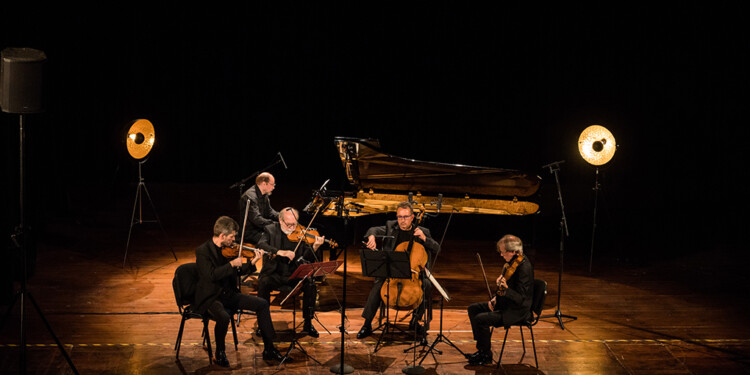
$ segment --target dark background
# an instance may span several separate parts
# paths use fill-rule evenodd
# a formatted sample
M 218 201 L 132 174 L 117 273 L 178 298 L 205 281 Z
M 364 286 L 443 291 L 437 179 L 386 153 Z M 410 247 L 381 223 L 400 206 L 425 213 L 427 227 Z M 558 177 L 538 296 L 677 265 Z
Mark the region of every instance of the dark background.
M 47 111 L 25 117 L 27 125 L 29 215 L 44 237 L 44 224 L 51 218 L 83 219 L 93 211 L 108 208 L 108 199 L 130 200 L 138 170 L 124 147 L 124 130 L 133 119 L 148 118 L 156 128 L 156 145 L 143 171 L 149 184 L 176 184 L 181 186 L 230 185 L 273 162 L 277 151 L 282 153 L 290 169 L 272 168 L 279 184 L 275 197 L 299 193 L 292 203 L 300 207 L 308 201 L 309 191 L 330 178 L 334 187 L 348 189 L 333 141 L 336 136 L 379 139 L 385 152 L 414 159 L 524 170 L 543 177 L 543 186 L 533 199 L 541 204 L 541 213 L 534 219 L 535 239 L 555 249 L 560 208 L 553 176 L 542 165 L 565 159 L 559 174 L 571 231 L 571 252 L 587 254 L 593 209 L 594 167 L 585 163 L 577 151 L 577 138 L 587 125 L 600 124 L 611 130 L 620 146 L 613 160 L 601 169 L 599 248 L 603 255 L 636 258 L 697 252 L 729 252 L 740 247 L 745 223 L 745 145 L 747 138 L 748 44 L 745 5 L 685 3 L 677 7 L 624 4 L 530 6 L 502 3 L 482 6 L 460 2 L 372 2 L 353 4 L 254 2 L 190 6 L 181 1 L 147 6 L 107 4 L 107 11 L 72 5 L 39 6 L 33 3 L 6 5 L 0 12 L 0 47 L 31 47 L 47 54 Z M 2 113 L 0 119 L 4 164 L 4 228 L 9 234 L 17 221 L 18 115 Z M 449 236 L 497 238 L 505 231 L 506 218 L 462 218 Z

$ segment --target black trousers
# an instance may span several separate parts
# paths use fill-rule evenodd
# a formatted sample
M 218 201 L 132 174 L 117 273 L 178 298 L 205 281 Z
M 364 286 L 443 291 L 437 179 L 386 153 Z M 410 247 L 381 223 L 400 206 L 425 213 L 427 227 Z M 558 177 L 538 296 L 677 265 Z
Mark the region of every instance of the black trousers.
M 275 347 L 273 341 L 275 337 L 275 333 L 270 314 L 269 304 L 267 301 L 257 297 L 238 293 L 234 293 L 229 295 L 223 295 L 211 304 L 207 310 L 216 322 L 214 332 L 217 351 L 225 351 L 225 338 L 231 318 L 230 313 L 241 309 L 255 312 L 258 324 L 261 330 L 262 336 L 264 342 L 265 350 L 270 350 Z
M 258 296 L 266 301 L 270 302 L 270 293 L 275 290 L 280 290 L 284 292 L 290 292 L 296 286 L 299 281 L 298 279 L 290 280 L 278 274 L 272 274 L 270 275 L 262 275 L 258 281 Z M 314 281 L 307 277 L 303 283 L 302 287 L 303 299 L 303 316 L 305 324 L 309 324 L 314 316 L 315 308 L 315 304 L 317 297 L 317 290 Z
M 365 318 L 365 324 L 371 324 L 371 323 L 377 312 L 382 300 L 381 295 L 381 289 L 385 282 L 385 279 L 381 278 L 376 278 L 363 310 L 362 317 Z M 432 285 L 428 278 L 423 278 L 422 281 L 423 297 L 423 301 L 413 312 L 413 317 L 419 319 L 421 318 L 425 311 L 425 303 L 431 303 L 432 291 Z M 393 306 L 396 302 L 396 296 L 390 295 L 388 297 L 390 306 Z M 428 315 L 425 319 L 425 329 L 429 329 L 429 324 L 432 318 Z
M 470 304 L 467 309 L 472 329 L 474 340 L 476 340 L 476 347 L 478 351 L 489 352 L 491 349 L 491 338 L 490 327 L 498 327 L 503 325 L 503 321 L 502 312 L 498 311 L 491 311 L 487 301 Z

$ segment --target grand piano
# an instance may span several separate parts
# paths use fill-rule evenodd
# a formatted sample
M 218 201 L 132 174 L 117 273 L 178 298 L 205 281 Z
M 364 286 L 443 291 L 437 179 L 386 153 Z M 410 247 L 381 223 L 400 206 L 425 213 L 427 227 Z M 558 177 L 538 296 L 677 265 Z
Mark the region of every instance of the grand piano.
M 525 216 L 539 212 L 539 205 L 531 201 L 538 190 L 542 178 L 516 170 L 422 161 L 387 154 L 381 151 L 379 140 L 336 137 L 334 141 L 348 180 L 355 190 L 326 200 L 322 194 L 318 200 L 313 200 L 306 209 L 317 208 L 323 216 L 344 216 L 355 217 L 396 211 L 397 204 L 407 200 L 413 202 L 415 210 L 431 213 L 481 214 Z

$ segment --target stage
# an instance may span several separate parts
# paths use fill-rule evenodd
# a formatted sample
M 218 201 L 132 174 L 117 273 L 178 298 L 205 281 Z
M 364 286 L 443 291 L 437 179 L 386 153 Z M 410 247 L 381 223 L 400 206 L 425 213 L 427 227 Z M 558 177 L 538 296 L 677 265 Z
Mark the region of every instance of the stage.
M 447 235 L 433 273 L 452 299 L 443 308 L 442 332 L 461 352 L 444 341 L 434 347 L 443 353 L 424 356 L 426 347 L 404 353 L 413 343 L 410 335 L 394 334 L 374 353 L 380 332 L 360 341 L 355 337 L 362 323 L 360 313 L 372 280 L 362 276 L 358 243 L 350 243 L 347 250 L 347 271 L 345 362 L 354 368 L 354 374 L 399 373 L 415 361 L 431 374 L 479 373 L 538 374 L 627 374 L 654 373 L 687 374 L 742 373 L 750 371 L 750 325 L 742 318 L 749 305 L 742 297 L 749 287 L 741 263 L 733 261 L 732 249 L 717 250 L 708 256 L 703 252 L 672 253 L 636 262 L 625 262 L 606 255 L 597 256 L 590 273 L 588 247 L 568 249 L 565 255 L 561 296 L 558 282 L 560 256 L 555 232 L 534 234 L 551 238 L 525 250 L 535 263 L 535 277 L 549 283 L 543 315 L 553 315 L 557 311 L 578 319 L 563 318 L 564 330 L 553 316 L 543 319 L 533 328 L 539 366 L 536 370 L 530 334 L 525 330 L 526 352 L 524 357 L 518 327 L 511 329 L 499 371 L 494 366 L 469 366 L 462 354 L 475 351 L 466 310 L 468 303 L 487 300 L 487 292 L 475 253 L 480 253 L 491 280 L 500 272 L 502 264 L 491 239 L 473 240 Z M 78 196 L 70 199 L 81 211 L 77 216 L 48 216 L 37 247 L 36 266 L 27 287 L 80 374 L 138 374 L 277 373 L 326 374 L 341 359 L 340 315 L 336 300 L 342 301 L 343 267 L 326 279 L 328 286 L 316 324 L 320 338 L 300 337 L 301 345 L 320 365 L 297 350 L 291 352 L 295 362 L 277 367 L 277 363 L 267 364 L 262 359 L 262 340 L 254 335 L 255 319 L 244 315 L 237 328 L 239 347 L 234 351 L 231 333 L 227 335 L 227 353 L 231 366 L 228 370 L 211 364 L 201 344 L 201 321 L 188 320 L 178 361 L 174 349 L 180 321 L 171 283 L 177 265 L 195 261 L 194 249 L 208 238 L 215 217 L 232 207 L 232 192 L 222 185 L 192 185 L 154 184 L 149 186 L 167 236 L 154 224 L 135 225 L 128 255 L 124 257 L 131 203 L 124 187 L 114 194 L 119 197 L 108 205 L 95 201 L 77 206 Z M 73 373 L 28 300 L 26 306 L 28 373 Z M 0 372 L 17 373 L 19 366 L 19 303 L 14 306 L 0 336 Z M 282 352 L 291 340 L 292 310 L 272 305 L 272 315 Z M 440 303 L 435 303 L 427 341 L 431 345 L 440 332 Z M 496 361 L 504 338 L 502 328 L 493 333 L 493 349 Z M 274 204 L 279 209 L 289 196 L 276 194 Z M 242 290 L 253 294 L 252 282 Z M 504 228 L 493 228 L 499 239 Z M 295 322 L 302 324 L 299 311 Z

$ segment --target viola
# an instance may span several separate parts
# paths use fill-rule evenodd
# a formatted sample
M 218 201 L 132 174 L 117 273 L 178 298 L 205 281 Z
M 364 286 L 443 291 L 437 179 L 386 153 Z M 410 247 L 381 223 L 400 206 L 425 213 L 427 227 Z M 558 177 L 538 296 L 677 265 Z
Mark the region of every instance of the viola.
M 501 275 L 506 281 L 509 280 L 524 259 L 523 254 L 519 254 L 512 257 L 511 261 L 504 264 L 503 269 Z M 498 296 L 504 296 L 506 288 L 498 284 L 495 292 L 495 296 L 490 298 L 489 304 L 494 311 L 496 305 Z
M 267 254 L 272 258 L 276 256 L 275 254 L 271 254 L 261 249 L 255 248 L 245 244 L 243 244 L 242 247 L 241 256 L 247 258 L 252 261 L 257 256 L 261 256 Z M 222 247 L 222 255 L 227 259 L 240 257 L 239 244 L 235 243 L 230 246 L 226 246 Z
M 524 257 L 521 253 L 513 257 L 509 263 L 505 263 L 503 267 L 502 276 L 506 281 L 513 275 L 517 268 L 521 263 L 524 259 Z M 507 288 L 498 285 L 495 294 L 500 295 L 504 294 L 504 293 Z
M 294 231 L 287 235 L 288 239 L 292 242 L 296 243 L 303 239 L 305 243 L 311 245 L 315 243 L 316 238 L 320 236 L 318 231 L 310 229 L 306 229 L 303 225 L 298 224 Z M 334 240 L 326 239 L 323 241 L 333 248 L 337 247 L 338 245 Z

